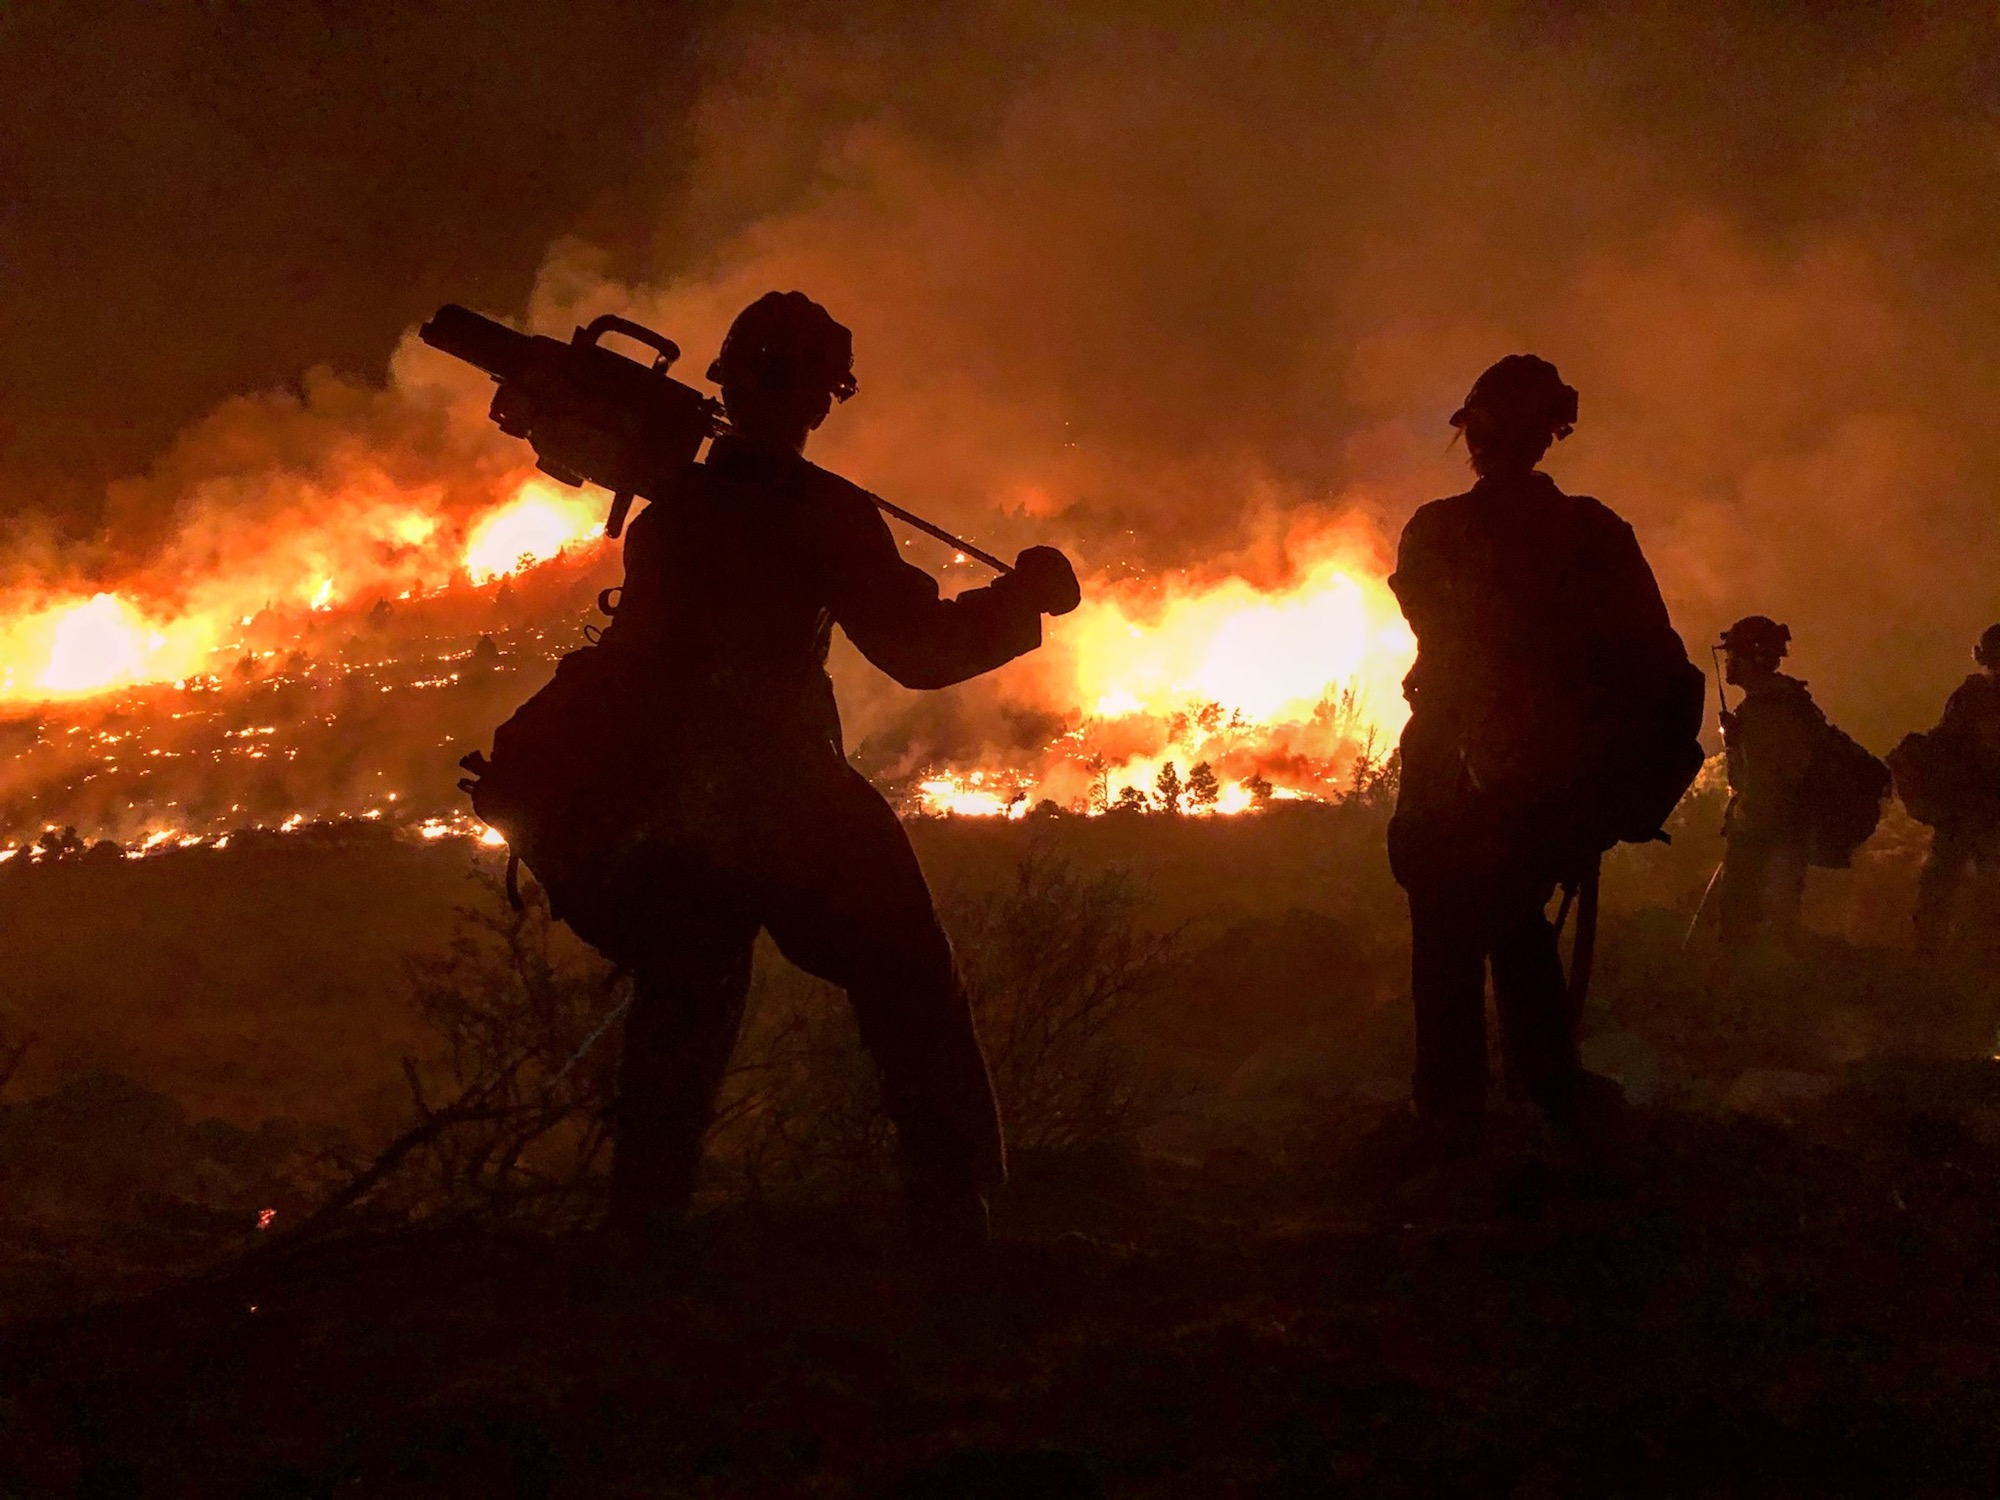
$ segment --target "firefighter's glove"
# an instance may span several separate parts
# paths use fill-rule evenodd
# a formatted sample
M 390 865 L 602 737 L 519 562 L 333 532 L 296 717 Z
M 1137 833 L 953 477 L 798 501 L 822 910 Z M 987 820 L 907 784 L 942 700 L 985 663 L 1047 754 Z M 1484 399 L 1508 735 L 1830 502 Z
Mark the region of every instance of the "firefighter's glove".
M 1053 547 L 1033 546 L 1022 551 L 1017 557 L 1014 570 L 1003 581 L 1008 590 L 1043 614 L 1062 615 L 1074 610 L 1080 602 L 1081 590 L 1074 569 L 1063 553 Z

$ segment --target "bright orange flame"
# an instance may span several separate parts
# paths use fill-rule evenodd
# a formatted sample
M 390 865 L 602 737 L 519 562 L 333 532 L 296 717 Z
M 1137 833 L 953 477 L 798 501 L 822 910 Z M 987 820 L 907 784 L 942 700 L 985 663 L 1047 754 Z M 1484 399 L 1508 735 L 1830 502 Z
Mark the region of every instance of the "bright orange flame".
M 465 552 L 464 564 L 474 583 L 485 583 L 555 557 L 592 536 L 599 526 L 599 507 L 589 499 L 563 491 L 551 483 L 532 480 L 524 484 L 513 501 L 488 514 L 472 529 Z
M 0 617 L 0 697 L 68 697 L 92 694 L 148 680 L 173 677 L 205 659 L 213 643 L 213 632 L 199 621 L 181 620 L 155 626 L 122 597 L 107 592 L 7 619 Z
M 1329 691 L 1353 686 L 1366 698 L 1374 720 L 1386 729 L 1399 727 L 1405 712 L 1398 685 L 1412 658 L 1414 642 L 1387 587 L 1332 557 L 1315 562 L 1295 585 L 1279 591 L 1262 591 L 1239 577 L 1175 594 L 1150 618 L 1115 597 L 1085 604 L 1059 628 L 1074 665 L 1076 699 L 1104 719 L 1137 714 L 1170 715 L 1196 705 L 1213 704 L 1258 724 L 1308 722 Z
M 47 663 L 37 680 L 37 685 L 55 693 L 86 692 L 138 679 L 144 674 L 146 661 L 146 633 L 133 611 L 114 595 L 102 592 L 85 603 L 69 608 L 57 618 Z
M 1337 787 L 1361 750 L 1383 751 L 1408 716 L 1400 688 L 1415 646 L 1368 538 L 1338 527 L 1294 540 L 1290 583 L 1262 588 L 1240 576 L 1169 586 L 1164 595 L 1134 586 L 1093 593 L 1073 615 L 1051 623 L 1049 648 L 1025 668 L 1039 677 L 1033 696 L 1080 716 L 1034 765 L 1012 770 L 933 771 L 917 786 L 918 801 L 929 812 L 968 815 L 1020 814 L 1042 798 L 1082 809 L 1116 804 L 1129 787 L 1153 808 L 1162 805 L 1161 775 L 1170 761 L 1181 788 L 1178 810 L 1197 815 L 1241 813 L 1256 805 L 1253 777 L 1274 783 L 1267 795 L 1321 795 Z M 1188 784 L 1204 764 L 1211 782 L 1193 795 Z
M 988 785 L 986 773 L 975 771 L 964 777 L 948 773 L 922 781 L 918 788 L 922 805 L 927 812 L 942 815 L 1019 818 L 1027 813 L 1030 804 L 1016 787 L 1003 783 Z

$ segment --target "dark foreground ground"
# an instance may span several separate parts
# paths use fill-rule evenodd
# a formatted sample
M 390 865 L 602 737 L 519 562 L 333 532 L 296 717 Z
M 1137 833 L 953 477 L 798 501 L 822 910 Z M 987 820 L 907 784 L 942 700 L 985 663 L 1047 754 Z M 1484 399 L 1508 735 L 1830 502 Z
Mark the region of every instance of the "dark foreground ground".
M 0 1359 L 0 1493 L 116 1495 L 701 1495 L 1992 1494 L 2000 1480 L 2000 1150 L 2000 1065 L 1867 1067 L 1787 1123 L 1645 1111 L 1604 1162 L 1574 1163 L 1510 1119 L 1483 1160 L 1392 1185 L 1366 1103 L 1330 1115 L 1278 1166 L 1223 1149 L 1198 1168 L 1027 1165 L 1009 1198 L 991 1288 L 971 1295 L 930 1295 L 887 1243 L 881 1204 L 791 1217 L 722 1212 L 701 1223 L 686 1263 L 642 1286 L 606 1282 L 586 1241 L 418 1232 L 324 1249 L 292 1265 L 233 1270 L 130 1302 L 12 1328 Z
M 1397 1167 L 1408 1025 L 1398 915 L 1371 814 L 1208 829 L 1107 821 L 1061 833 L 1071 857 L 1144 872 L 1147 922 L 1186 926 L 1181 960 L 1108 1054 L 1169 1101 L 1123 1143 L 1021 1154 L 988 1287 L 940 1293 L 896 1249 L 893 1206 L 862 1178 L 747 1199 L 719 1190 L 676 1266 L 640 1283 L 607 1278 L 586 1236 L 464 1224 L 357 1233 L 280 1253 L 281 1237 L 408 1109 L 397 1060 L 428 1045 L 402 984 L 402 956 L 437 946 L 469 890 L 462 851 L 334 841 L 32 871 L 0 890 L 1 1037 L 38 1037 L 0 1102 L 0 1496 L 433 1496 L 1990 1495 L 2000 1491 L 2000 1087 L 1989 983 L 1880 943 L 1849 945 L 1834 932 L 1901 928 L 1908 859 L 1820 892 L 1847 912 L 1807 960 L 1718 991 L 1683 942 L 1704 854 L 1683 839 L 1668 869 L 1618 872 L 1585 1052 L 1643 1102 L 1601 1152 L 1583 1158 L 1504 1113 L 1479 1160 L 1411 1176 Z M 927 828 L 918 841 L 942 890 L 1007 880 L 1035 832 Z

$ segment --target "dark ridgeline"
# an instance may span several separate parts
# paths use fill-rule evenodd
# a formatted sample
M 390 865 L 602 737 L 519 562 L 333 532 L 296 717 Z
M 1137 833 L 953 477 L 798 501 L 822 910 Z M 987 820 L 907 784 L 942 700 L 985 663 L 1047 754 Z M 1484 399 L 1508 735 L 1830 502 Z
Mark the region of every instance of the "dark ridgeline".
M 720 386 L 728 425 L 701 463 L 681 461 L 640 489 L 654 501 L 629 526 L 624 583 L 601 641 L 564 658 L 553 681 L 496 734 L 493 761 L 473 758 L 475 802 L 545 885 L 553 912 L 636 977 L 626 1028 L 612 1182 L 611 1230 L 619 1250 L 644 1253 L 680 1220 L 693 1193 L 703 1134 L 743 1016 L 756 935 L 767 930 L 790 961 L 847 990 L 895 1125 L 914 1231 L 942 1253 L 973 1251 L 985 1243 L 987 1196 L 1005 1177 L 1001 1127 L 965 991 L 922 872 L 893 809 L 847 761 L 825 657 L 835 623 L 873 663 L 910 688 L 946 688 L 1039 647 L 1042 616 L 1075 608 L 1079 585 L 1060 552 L 1032 547 L 994 583 L 945 600 L 931 575 L 904 561 L 871 495 L 803 459 L 807 437 L 854 388 L 850 332 L 800 292 L 770 293 L 735 321 L 709 374 Z
M 1469 492 L 1421 507 L 1404 531 L 1391 584 L 1419 641 L 1418 657 L 1404 685 L 1412 714 L 1403 736 L 1401 792 L 1389 835 L 1391 864 L 1411 909 L 1417 1042 L 1415 1103 L 1430 1145 L 1455 1153 L 1475 1144 L 1488 1086 L 1484 994 L 1490 964 L 1508 1078 L 1556 1121 L 1574 1125 L 1616 1090 L 1580 1066 L 1575 1022 L 1588 960 L 1599 856 L 1617 842 L 1652 840 L 1699 769 L 1703 677 L 1690 662 L 1631 527 L 1595 499 L 1566 495 L 1535 465 L 1576 423 L 1577 395 L 1545 360 L 1516 354 L 1486 370 L 1451 421 L 1463 434 L 1478 481 Z M 1576 985 L 1566 983 L 1548 905 L 1559 884 L 1580 900 Z
M 2000 624 L 1983 631 L 1972 653 L 1979 670 L 1968 676 L 1950 696 L 1936 727 L 1907 736 L 1889 756 L 1897 790 L 1913 818 L 1934 827 L 1933 842 L 1920 877 L 1915 915 L 1918 949 L 1937 957 L 1976 933 L 1990 940 L 1994 929 L 1994 878 L 2000 875 Z M 1981 898 L 1973 910 L 1961 911 L 1969 876 Z

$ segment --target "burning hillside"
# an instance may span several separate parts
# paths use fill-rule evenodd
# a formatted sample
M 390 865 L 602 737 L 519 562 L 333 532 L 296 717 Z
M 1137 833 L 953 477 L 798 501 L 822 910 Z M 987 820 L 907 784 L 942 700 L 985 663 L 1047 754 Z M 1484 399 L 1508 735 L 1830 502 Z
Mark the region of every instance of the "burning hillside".
M 167 580 L 155 569 L 93 591 L 18 590 L 0 626 L 0 698 L 10 709 L 0 746 L 0 804 L 7 842 L 17 849 L 64 827 L 136 850 L 227 838 L 234 830 L 347 818 L 384 820 L 424 836 L 477 832 L 455 787 L 456 761 L 544 679 L 556 657 L 582 643 L 597 590 L 616 576 L 617 558 L 599 532 L 601 497 L 529 475 L 481 510 L 425 504 L 449 485 L 330 504 L 327 525 L 249 553 L 259 564 Z M 1077 614 L 1051 625 L 1046 649 L 962 693 L 1032 713 L 1049 731 L 1030 744 L 998 749 L 965 736 L 915 736 L 900 759 L 876 771 L 911 813 L 1018 816 L 1044 800 L 1080 814 L 1173 801 L 1178 811 L 1232 813 L 1270 797 L 1321 795 L 1400 724 L 1399 680 L 1412 648 L 1366 536 L 1332 526 L 1295 535 L 1267 584 L 1232 569 L 1097 584 Z

